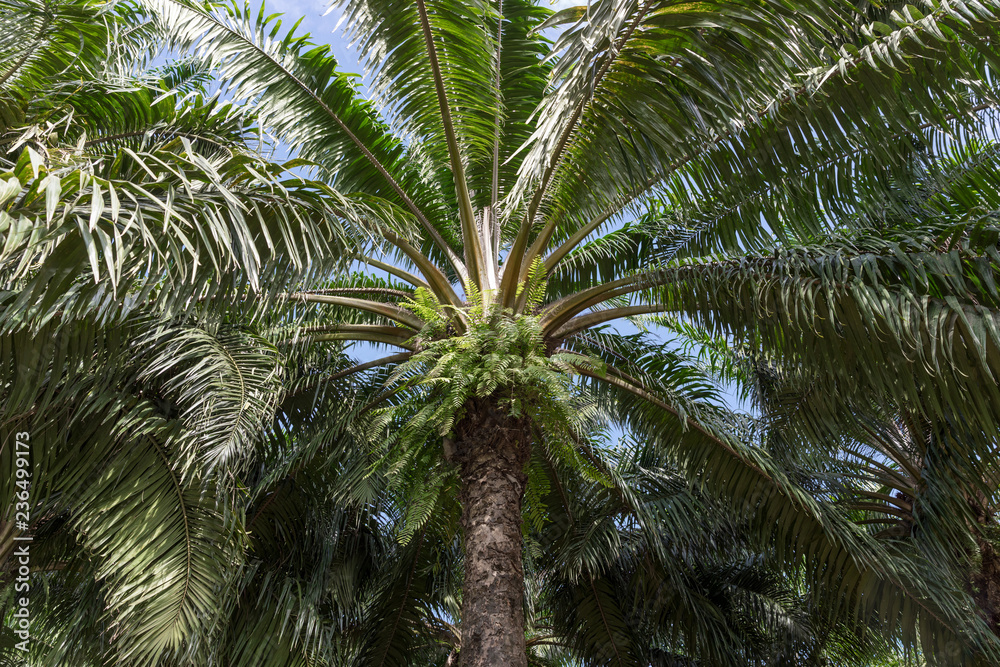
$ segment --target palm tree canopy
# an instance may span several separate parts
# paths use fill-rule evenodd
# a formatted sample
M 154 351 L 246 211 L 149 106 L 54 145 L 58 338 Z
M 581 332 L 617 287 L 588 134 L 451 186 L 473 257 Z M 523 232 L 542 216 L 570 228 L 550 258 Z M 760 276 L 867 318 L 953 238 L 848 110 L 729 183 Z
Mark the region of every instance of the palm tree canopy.
M 142 606 L 144 561 L 106 579 L 113 617 L 130 639 L 122 660 L 199 656 L 213 586 L 234 556 L 251 501 L 223 504 L 232 514 L 198 505 L 243 489 L 220 472 L 274 463 L 275 471 L 251 488 L 280 502 L 278 483 L 343 439 L 385 469 L 398 511 L 395 585 L 372 591 L 360 662 L 402 662 L 429 616 L 414 586 L 431 543 L 455 551 L 461 512 L 453 448 L 474 407 L 495 408 L 531 442 L 521 467 L 525 516 L 541 530 L 556 505 L 542 499 L 565 476 L 618 490 L 644 539 L 625 544 L 614 520 L 597 521 L 573 561 L 571 530 L 560 562 L 540 566 L 553 600 L 577 600 L 577 608 L 556 610 L 558 628 L 585 627 L 570 645 L 594 664 L 639 664 L 699 653 L 694 639 L 630 643 L 626 592 L 641 559 L 662 574 L 682 558 L 653 536 L 656 503 L 618 480 L 612 454 L 592 446 L 592 431 L 613 422 L 635 435 L 655 470 L 676 470 L 727 501 L 774 561 L 827 590 L 836 590 L 829 615 L 872 627 L 931 656 L 990 660 L 1000 649 L 964 592 L 923 577 L 920 561 L 871 535 L 807 488 L 762 443 L 753 422 L 724 410 L 702 370 L 649 334 L 625 335 L 606 325 L 624 317 L 709 333 L 820 373 L 853 396 L 916 407 L 932 423 L 962 415 L 972 432 L 990 432 L 1000 411 L 997 377 L 997 228 L 993 219 L 931 220 L 921 229 L 871 229 L 857 202 L 883 200 L 896 176 L 922 163 L 931 179 L 962 181 L 940 170 L 936 157 L 982 129 L 994 102 L 998 6 L 991 2 L 874 6 L 835 2 L 697 2 L 602 0 L 554 14 L 526 0 L 337 1 L 368 72 L 370 101 L 325 48 L 242 6 L 151 0 L 104 17 L 78 36 L 74 14 L 96 5 L 5 4 L 5 27 L 30 16 L 38 35 L 25 51 L 7 29 L 0 73 L 5 127 L 21 131 L 5 180 L 2 326 L 10 349 L 29 350 L 42 325 L 100 321 L 86 348 L 113 349 L 109 324 L 153 350 L 119 368 L 128 391 L 102 373 L 118 404 L 90 404 L 106 432 L 78 436 L 121 447 L 126 434 L 148 440 L 143 462 L 163 461 L 156 475 L 123 458 L 78 489 L 53 486 L 104 563 L 118 563 L 133 542 L 113 540 L 116 524 L 93 518 L 139 501 L 112 484 L 126 471 L 172 497 L 179 597 Z M 74 35 L 96 45 L 143 16 L 169 29 L 169 45 L 224 81 L 228 98 L 247 103 L 249 123 L 235 125 L 209 101 L 159 100 L 146 88 L 115 90 L 50 92 L 49 110 L 33 108 L 34 93 L 64 68 L 65 41 Z M 262 126 L 292 147 L 320 179 L 272 186 L 273 169 L 234 149 Z M 25 379 L 10 361 L 4 411 L 30 424 L 55 398 L 76 405 L 45 370 Z M 350 365 L 336 352 L 344 340 L 397 348 L 380 360 Z M 40 149 L 66 105 L 81 105 L 55 159 Z M 294 648 L 309 653 L 321 642 L 311 609 L 298 611 Z M 379 492 L 357 466 L 343 463 L 344 485 L 370 502 Z M 738 613 L 717 624 L 720 640 L 699 656 L 712 661 L 739 635 Z M 710 563 L 750 586 L 753 568 L 735 566 L 738 548 Z M 962 440 L 968 462 L 994 454 L 992 439 Z M 657 638 L 671 618 L 661 608 L 644 610 L 643 622 Z M 347 260 L 388 273 L 388 280 L 344 270 Z M 372 534 L 378 511 L 353 520 L 356 534 Z M 710 566 L 671 587 L 681 597 Z M 971 211 L 969 194 L 956 187 L 952 206 Z M 234 637 L 234 656 L 262 655 L 249 647 Z M 565 28 L 553 44 L 539 34 L 552 25 Z M 997 210 L 983 187 L 973 205 Z M 96 160 L 88 149 L 101 147 L 117 157 Z M 214 419 L 226 423 L 225 435 L 207 432 Z M 758 593 L 781 588 L 757 579 Z

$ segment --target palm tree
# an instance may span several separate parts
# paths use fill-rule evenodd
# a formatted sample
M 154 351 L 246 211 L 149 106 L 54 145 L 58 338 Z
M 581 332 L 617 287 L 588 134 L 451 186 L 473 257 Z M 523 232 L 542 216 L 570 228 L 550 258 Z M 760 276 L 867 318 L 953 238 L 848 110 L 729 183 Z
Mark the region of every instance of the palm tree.
M 154 108 L 149 90 L 66 91 L 50 108 L 87 104 L 86 122 L 124 119 L 128 129 L 86 128 L 103 146 L 152 140 L 151 157 L 126 144 L 122 158 L 73 165 L 56 187 L 40 147 L 56 127 L 28 120 L 40 96 L 14 91 L 9 127 L 40 126 L 10 165 L 5 219 L 52 225 L 51 235 L 6 250 L 3 318 L 8 349 L 38 354 L 40 334 L 58 341 L 41 365 L 5 359 L 5 418 L 55 438 L 57 406 L 75 416 L 73 438 L 34 467 L 44 500 L 66 499 L 100 563 L 108 606 L 127 638 L 119 660 L 201 659 L 211 627 L 232 629 L 223 644 L 236 661 L 260 658 L 275 626 L 239 622 L 246 609 L 226 606 L 232 625 L 213 625 L 213 597 L 230 564 L 241 560 L 235 521 L 282 509 L 280 481 L 330 442 L 361 448 L 388 470 L 398 515 L 391 572 L 371 593 L 359 655 L 376 663 L 404 662 L 422 617 L 416 575 L 436 546 L 454 551 L 461 532 L 462 565 L 442 568 L 454 576 L 434 632 L 451 640 L 462 665 L 523 664 L 542 636 L 530 608 L 526 633 L 522 521 L 551 519 L 541 491 L 581 477 L 616 491 L 645 540 L 632 550 L 668 574 L 671 554 L 654 540 L 655 518 L 593 444 L 590 432 L 611 421 L 634 433 L 662 470 L 669 464 L 728 501 L 789 570 L 830 590 L 834 617 L 872 623 L 887 635 L 943 657 L 945 645 L 994 657 L 998 647 L 967 617 L 962 596 L 930 586 L 909 563 L 798 486 L 731 412 L 721 409 L 699 373 L 649 335 L 630 337 L 605 326 L 617 319 L 669 312 L 791 360 L 808 358 L 855 392 L 924 406 L 927 419 L 943 421 L 960 406 L 985 429 L 997 416 L 995 341 L 983 332 L 995 315 L 989 234 L 966 247 L 957 274 L 935 235 L 847 244 L 828 242 L 829 215 L 875 193 L 943 130 L 974 130 L 993 99 L 991 59 L 997 24 L 993 4 L 889 8 L 803 3 L 695 5 L 607 0 L 554 16 L 530 2 L 344 2 L 349 29 L 368 61 L 375 104 L 364 101 L 330 55 L 262 14 L 164 0 L 144 5 L 203 66 L 221 71 L 233 99 L 253 102 L 253 120 L 291 143 L 328 185 L 291 180 L 288 190 L 262 188 L 261 168 L 233 148 L 211 136 L 152 131 L 199 115 L 171 103 L 159 108 L 165 117 L 128 114 Z M 592 622 L 575 646 L 588 660 L 623 664 L 692 647 L 638 642 L 619 630 L 630 561 L 577 534 L 578 559 L 557 583 L 578 597 Z M 6 83 L 31 70 L 37 91 L 66 65 L 53 24 L 79 38 L 79 22 L 49 5 L 26 5 L 39 35 L 26 56 L 7 57 Z M 169 591 L 145 603 L 156 581 L 134 545 L 148 543 L 156 522 L 107 521 L 107 513 L 133 506 L 137 498 L 172 498 Z M 121 213 L 98 196 L 107 186 L 133 192 L 137 237 L 159 249 L 150 256 L 138 242 L 104 275 Z M 264 570 L 246 573 L 227 600 L 283 589 L 274 607 L 304 609 L 300 628 L 310 629 L 311 607 L 294 601 L 301 577 L 277 586 Z M 343 271 L 344 243 L 329 233 L 337 223 L 374 232 L 375 247 L 352 243 L 348 259 L 389 274 L 388 280 Z M 275 473 L 227 473 L 252 450 L 262 423 L 270 425 Z M 344 366 L 338 351 L 345 340 L 398 348 L 387 357 Z M 100 361 L 63 383 L 51 381 L 70 348 Z M 99 470 L 64 463 L 80 441 L 105 444 Z M 644 226 L 620 226 L 653 195 L 669 206 Z M 244 323 L 269 319 L 285 333 L 280 347 Z M 365 467 L 339 462 L 355 477 L 333 485 L 364 491 Z M 83 131 L 77 124 L 60 145 L 59 158 L 74 157 Z M 347 416 L 336 414 L 344 384 L 360 400 Z M 255 554 L 262 563 L 285 538 L 263 536 Z M 537 31 L 559 22 L 570 25 L 553 47 Z M 302 432 L 309 445 L 282 455 L 282 439 Z M 959 315 L 971 324 L 950 336 L 936 326 Z M 354 527 L 385 517 L 348 508 Z M 611 541 L 618 527 L 610 514 L 596 524 Z M 675 617 L 663 612 L 642 627 L 664 629 Z M 304 662 L 318 641 L 288 647 Z M 58 536 L 59 511 L 38 512 Z M 320 530 L 302 545 L 338 544 Z M 788 249 L 789 242 L 811 235 L 817 247 Z M 234 198 L 261 215 L 235 215 Z M 40 326 L 56 317 L 65 339 Z M 127 472 L 132 491 L 110 483 Z M 947 351 L 950 364 L 924 363 Z
M 587 405 L 614 406 L 621 423 L 679 456 L 687 468 L 734 499 L 760 508 L 795 555 L 817 538 L 820 569 L 858 602 L 873 599 L 863 567 L 884 570 L 878 586 L 889 626 L 945 619 L 904 577 L 886 575 L 882 557 L 833 557 L 858 534 L 827 518 L 762 455 L 737 438 L 723 412 L 687 397 L 664 358 L 601 327 L 617 319 L 667 311 L 695 318 L 712 330 L 795 355 L 816 355 L 829 373 L 862 390 L 932 406 L 929 419 L 945 419 L 984 383 L 991 389 L 968 417 L 994 424 L 1000 397 L 995 389 L 994 284 L 988 242 L 969 245 L 961 285 L 946 280 L 945 250 L 928 237 L 859 246 L 860 256 L 834 243 L 827 252 L 761 251 L 808 234 L 821 237 L 830 230 L 830 215 L 883 188 L 887 176 L 905 167 L 920 147 L 941 148 L 935 137 L 974 130 L 993 101 L 992 70 L 997 18 L 993 4 L 947 3 L 900 7 L 801 2 L 682 4 L 641 0 L 603 0 L 553 15 L 525 0 L 494 2 L 351 0 L 337 3 L 368 72 L 373 103 L 365 102 L 325 48 L 313 46 L 268 17 L 170 0 L 147 4 L 171 29 L 174 48 L 191 51 L 220 71 L 234 99 L 251 100 L 265 125 L 286 140 L 347 198 L 365 202 L 374 213 L 382 253 L 356 253 L 356 262 L 392 276 L 386 288 L 348 277 L 290 292 L 289 300 L 322 308 L 323 316 L 303 332 L 312 344 L 363 340 L 399 350 L 343 373 L 393 366 L 369 427 L 394 426 L 393 464 L 431 474 L 427 494 L 443 487 L 447 466 L 457 468 L 464 555 L 461 665 L 525 664 L 522 513 L 531 456 L 540 450 L 570 465 L 582 465 L 576 445 L 589 415 Z M 667 198 L 675 221 L 657 236 L 617 225 L 652 194 Z M 919 637 L 932 649 L 948 635 L 923 624 Z M 538 32 L 558 24 L 569 26 L 552 47 Z M 956 317 L 969 325 L 943 333 L 937 325 Z M 929 296 L 915 275 L 934 283 Z M 946 353 L 949 364 L 924 363 Z
M 849 509 L 859 524 L 868 526 L 876 537 L 915 551 L 914 558 L 939 571 L 930 576 L 969 590 L 982 617 L 996 635 L 1000 630 L 1000 572 L 998 566 L 996 514 L 999 488 L 996 466 L 996 425 L 977 412 L 976 402 L 931 407 L 935 395 L 924 392 L 921 401 L 902 402 L 898 395 L 860 393 L 842 378 L 830 377 L 822 367 L 800 358 L 793 361 L 773 353 L 742 358 L 724 345 L 720 359 L 754 394 L 768 432 L 769 446 L 794 465 L 816 491 Z M 979 247 L 990 253 L 996 244 L 997 145 L 974 142 L 967 147 L 954 147 L 939 159 L 932 172 L 917 162 L 912 172 L 899 175 L 888 195 L 865 204 L 840 241 L 855 249 L 865 243 L 864 235 L 878 234 L 882 243 L 934 238 L 952 250 L 951 256 L 938 261 L 963 261 Z M 948 336 L 959 336 L 957 322 L 946 317 L 940 324 Z M 932 278 L 921 284 L 925 293 L 940 293 Z M 926 380 L 919 375 L 899 381 L 921 384 Z M 962 275 L 942 268 L 938 275 Z M 982 393 L 992 390 L 989 384 L 983 384 Z
M 28 428 L 46 447 L 35 480 L 53 488 L 35 514 L 32 566 L 41 584 L 32 592 L 33 665 L 173 664 L 446 664 L 462 651 L 459 522 L 460 511 L 444 470 L 443 485 L 429 491 L 410 475 L 370 474 L 373 463 L 388 457 L 384 443 L 354 437 L 342 412 L 351 402 L 335 381 L 353 362 L 323 349 L 289 346 L 286 313 L 250 316 L 237 305 L 224 312 L 165 320 L 147 316 L 119 324 L 117 336 L 97 340 L 89 369 L 66 375 L 50 372 L 29 403 L 42 406 L 43 418 L 13 414 L 16 428 Z M 596 442 L 577 445 L 594 461 L 593 479 L 582 479 L 579 470 L 535 454 L 528 473 L 535 479 L 527 513 L 533 557 L 524 577 L 535 594 L 524 636 L 530 664 L 643 660 L 770 665 L 793 656 L 836 655 L 840 664 L 865 666 L 881 646 L 877 637 L 856 638 L 850 627 L 825 619 L 822 595 L 810 596 L 747 527 L 735 526 L 725 507 L 695 492 L 655 446 L 601 447 Z M 242 424 L 227 421 L 236 384 L 255 381 Z M 361 409 L 383 390 L 384 373 L 352 402 Z M 258 429 L 264 436 L 222 443 L 219 434 Z M 31 336 L 8 336 L 14 355 L 32 348 Z M 284 348 L 282 391 L 274 387 L 276 351 Z M 691 369 L 688 394 L 711 392 Z M 240 448 L 239 455 L 219 463 L 222 444 Z M 188 602 L 178 591 L 190 585 L 198 595 Z M 260 397 L 274 397 L 278 405 L 260 408 Z M 200 447 L 203 455 L 191 463 L 190 447 Z M 194 554 L 194 571 L 180 554 Z
M 281 292 L 313 270 L 326 273 L 343 263 L 343 245 L 356 246 L 349 202 L 336 206 L 336 193 L 320 183 L 310 183 L 261 158 L 256 120 L 204 93 L 208 73 L 190 60 L 147 71 L 145 59 L 160 40 L 160 27 L 134 4 L 68 0 L 0 4 L 0 292 L 0 443 L 23 431 L 32 433 L 30 502 L 22 499 L 13 446 L 0 446 L 5 476 L 0 485 L 0 578 L 7 601 L 15 594 L 10 557 L 18 543 L 14 500 L 29 502 L 32 532 L 53 537 L 35 545 L 33 565 L 41 578 L 46 571 L 67 573 L 61 589 L 84 605 L 49 608 L 65 629 L 89 615 L 118 634 L 123 659 L 143 665 L 192 647 L 190 638 L 210 622 L 219 588 L 239 561 L 239 536 L 231 528 L 240 497 L 227 496 L 207 466 L 191 466 L 192 455 L 214 450 L 217 464 L 241 449 L 271 406 L 266 391 L 279 377 L 273 373 L 254 374 L 275 357 L 243 329 L 190 321 L 218 300 L 238 300 L 248 293 Z M 196 358 L 190 377 L 200 377 L 201 402 L 178 416 L 166 374 Z M 65 665 L 74 641 L 54 644 L 54 661 Z M 187 418 L 187 432 L 177 430 L 182 417 Z
M 903 402 L 894 387 L 874 392 L 855 380 L 860 368 L 830 370 L 817 355 L 786 355 L 783 344 L 735 347 L 690 324 L 666 318 L 660 322 L 705 347 L 714 370 L 743 388 L 743 396 L 754 401 L 765 436 L 764 446 L 789 466 L 804 487 L 846 509 L 857 523 L 925 569 L 924 577 L 969 592 L 977 614 L 997 635 L 998 627 L 997 509 L 996 425 L 973 399 L 963 405 L 931 406 L 937 395 L 922 388 L 920 401 Z M 893 178 L 884 195 L 861 203 L 842 224 L 839 237 L 811 243 L 805 238 L 797 252 L 829 254 L 836 244 L 852 255 L 876 243 L 892 248 L 921 238 L 953 252 L 934 261 L 965 261 L 980 249 L 992 254 L 996 241 L 997 148 L 995 144 L 975 141 L 966 146 L 952 146 L 942 155 L 923 156 Z M 931 275 L 915 277 L 914 286 L 931 306 L 941 292 Z M 942 318 L 939 325 L 945 336 L 961 337 L 953 313 Z M 918 373 L 897 380 L 923 387 L 928 378 Z M 953 267 L 936 272 L 938 276 L 962 276 Z M 966 299 L 980 307 L 980 295 L 966 290 Z M 883 264 L 879 271 L 902 273 Z M 984 381 L 981 392 L 990 392 L 991 385 Z

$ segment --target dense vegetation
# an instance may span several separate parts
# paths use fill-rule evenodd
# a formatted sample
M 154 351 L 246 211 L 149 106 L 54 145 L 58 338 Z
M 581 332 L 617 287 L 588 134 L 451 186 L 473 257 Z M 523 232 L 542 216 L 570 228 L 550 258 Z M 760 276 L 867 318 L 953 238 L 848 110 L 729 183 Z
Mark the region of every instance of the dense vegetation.
M 16 618 L 17 433 L 30 434 L 31 665 L 675 665 L 1000 665 L 1000 553 L 997 425 L 1000 421 L 1000 170 L 993 135 L 1000 8 L 995 2 L 879 4 L 802 0 L 699 2 L 600 0 L 555 14 L 527 0 L 346 0 L 335 2 L 367 70 L 366 96 L 329 53 L 261 11 L 178 0 L 0 0 L 0 662 L 22 664 Z M 275 145 L 297 158 L 275 163 Z

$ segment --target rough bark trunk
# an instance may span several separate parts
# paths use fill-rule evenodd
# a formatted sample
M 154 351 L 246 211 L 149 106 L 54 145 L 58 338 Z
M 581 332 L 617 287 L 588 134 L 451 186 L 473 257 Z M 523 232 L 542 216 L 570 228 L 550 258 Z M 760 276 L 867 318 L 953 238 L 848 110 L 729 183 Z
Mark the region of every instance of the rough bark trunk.
M 513 419 L 488 398 L 469 401 L 464 418 L 456 425 L 454 448 L 451 458 L 458 465 L 461 481 L 462 528 L 464 537 L 465 569 L 461 626 L 460 667 L 527 667 L 524 632 L 521 515 L 523 494 L 528 480 L 524 468 L 530 454 L 530 431 L 527 419 Z
M 979 570 L 973 574 L 972 579 L 975 600 L 985 619 L 994 633 L 1000 636 L 1000 555 L 986 540 L 979 540 L 981 561 Z
M 984 619 L 995 634 L 1000 636 L 1000 555 L 989 541 L 980 535 L 976 538 L 980 559 L 978 569 L 971 573 L 970 582 L 971 592 Z M 979 498 L 970 502 L 978 527 L 992 525 L 994 521 L 994 513 L 981 493 Z
M 14 546 L 14 539 L 13 541 L 15 524 L 13 520 L 7 521 L 0 519 L 0 586 L 4 585 L 11 579 L 12 563 L 10 557 L 13 552 Z

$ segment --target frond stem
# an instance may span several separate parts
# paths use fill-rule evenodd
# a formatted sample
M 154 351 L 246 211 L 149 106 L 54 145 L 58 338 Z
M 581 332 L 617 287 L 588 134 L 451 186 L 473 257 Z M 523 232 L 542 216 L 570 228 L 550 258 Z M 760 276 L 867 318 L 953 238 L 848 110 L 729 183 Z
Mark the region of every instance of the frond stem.
M 592 103 L 593 97 L 591 96 L 579 103 L 564 128 L 536 191 L 527 209 L 525 223 L 519 231 L 519 239 L 523 231 L 525 245 L 534 219 L 555 173 L 561 164 L 566 149 L 586 108 Z M 608 58 L 594 78 L 591 89 L 595 89 L 602 84 L 604 78 L 628 41 L 652 7 L 653 3 L 641 2 L 639 9 L 629 26 L 610 51 L 612 57 Z M 523 281 L 535 257 L 539 256 L 547 246 L 556 227 L 556 219 L 548 220 L 525 256 L 521 257 L 508 257 L 508 263 L 512 259 L 517 263 L 506 268 L 514 268 L 518 276 L 518 281 Z
M 425 322 L 413 313 L 394 304 L 378 302 L 362 299 L 323 294 L 304 293 L 300 292 L 287 295 L 290 300 L 308 303 L 317 303 L 341 306 L 384 316 L 398 323 L 413 328 L 416 332 L 423 328 Z
M 444 273 L 416 248 L 403 238 L 391 231 L 386 230 L 382 235 L 387 241 L 395 246 L 415 264 L 430 284 L 431 290 L 440 301 L 457 307 L 463 305 Z
M 297 294 L 315 295 L 358 294 L 378 294 L 386 296 L 392 296 L 404 298 L 408 298 L 414 295 L 410 292 L 387 288 L 372 287 L 368 288 L 364 287 L 357 287 L 353 288 L 347 287 L 341 288 L 329 288 L 306 290 L 300 290 Z
M 436 48 L 424 0 L 416 0 L 417 8 L 440 109 L 458 200 L 465 256 L 469 276 L 480 289 L 486 284 L 484 273 L 485 266 L 482 255 L 482 249 L 465 173 L 461 152 L 456 136 Z
M 48 28 L 52 22 L 52 15 L 46 15 L 43 20 L 35 37 L 30 44 L 26 48 L 21 58 L 14 62 L 12 66 L 0 77 L 0 87 L 2 87 L 28 60 L 41 43 Z
M 627 195 L 619 198 L 619 202 L 608 207 L 605 212 L 576 231 L 573 235 L 548 255 L 544 261 L 545 273 L 549 274 L 568 254 L 591 234 L 605 223 L 612 217 L 620 212 L 622 208 L 636 197 L 650 189 L 660 181 L 662 177 L 655 177 L 650 179 L 640 188 L 633 190 Z
M 190 528 L 187 513 L 187 508 L 184 498 L 183 491 L 168 458 L 151 436 L 147 435 L 146 438 L 162 462 L 172 483 L 173 488 L 177 494 L 182 516 L 185 539 L 186 553 L 186 568 L 184 588 L 173 619 L 170 625 L 174 624 L 180 616 L 184 605 L 188 598 L 193 566 L 192 542 Z
M 354 366 L 345 370 L 333 374 L 326 379 L 326 381 L 334 381 L 344 377 L 377 367 L 405 361 L 411 357 L 414 352 L 406 352 L 392 355 Z
M 682 420 L 685 425 L 697 431 L 759 475 L 773 484 L 781 492 L 780 486 L 776 484 L 775 480 L 756 464 L 748 460 L 715 434 L 698 422 L 687 416 L 682 417 L 679 411 L 657 397 L 638 380 L 612 366 L 608 366 L 606 375 L 602 376 L 585 368 L 573 365 L 576 371 L 583 375 L 602 382 L 606 382 L 625 390 Z
M 597 311 L 571 319 L 550 335 L 557 339 L 562 339 L 578 332 L 605 322 L 637 315 L 663 312 L 667 308 L 661 304 L 646 304 L 605 309 Z
M 372 267 L 386 272 L 416 287 L 421 287 L 429 291 L 433 291 L 428 283 L 409 272 L 393 265 L 367 256 L 362 255 L 355 258 L 360 262 Z
M 400 327 L 372 325 L 346 325 L 306 328 L 303 333 L 311 335 L 311 342 L 349 341 L 374 342 L 393 345 L 411 351 L 416 349 L 407 342 L 415 335 L 412 331 Z
M 396 631 L 404 609 L 404 605 L 411 589 L 418 562 L 423 545 L 426 531 L 426 522 L 421 531 L 420 537 L 414 558 L 409 572 L 407 578 L 401 601 L 390 634 L 390 638 L 394 635 Z M 391 645 L 390 641 L 386 646 L 379 663 L 379 667 L 383 667 Z
M 608 636 L 612 638 L 610 642 L 616 658 L 616 662 L 620 665 L 624 665 L 618 648 L 614 640 L 616 633 L 610 627 L 602 604 L 594 583 L 592 574 L 588 572 L 587 575 L 588 582 L 593 593 L 595 602 L 597 605 L 601 619 Z

